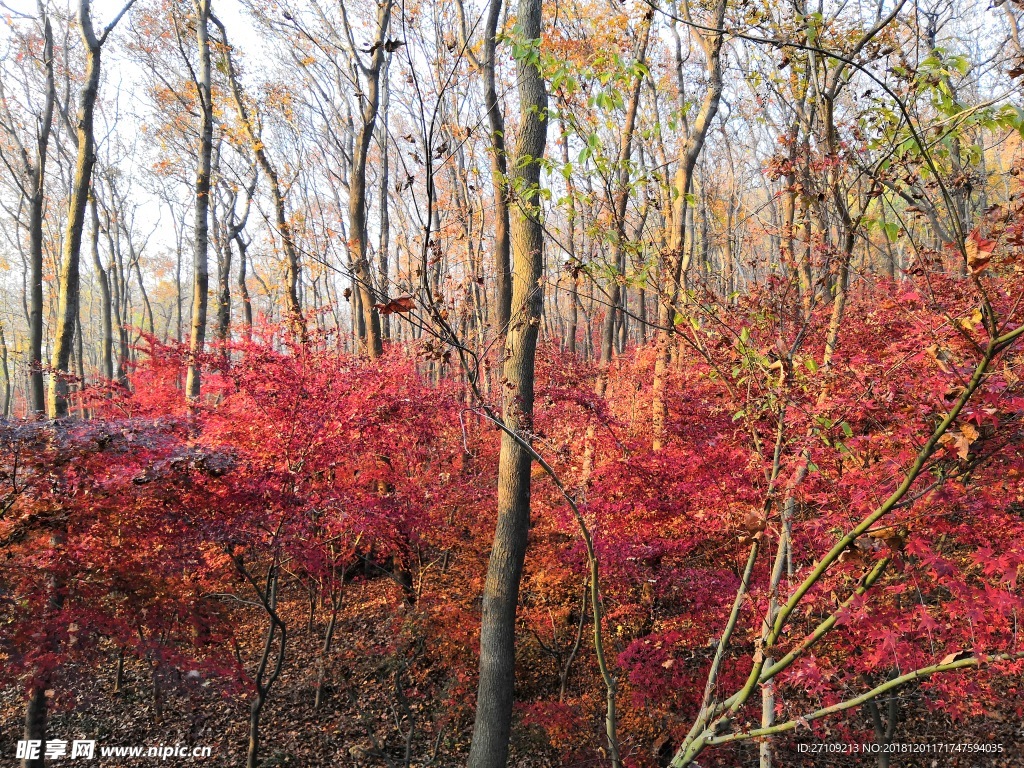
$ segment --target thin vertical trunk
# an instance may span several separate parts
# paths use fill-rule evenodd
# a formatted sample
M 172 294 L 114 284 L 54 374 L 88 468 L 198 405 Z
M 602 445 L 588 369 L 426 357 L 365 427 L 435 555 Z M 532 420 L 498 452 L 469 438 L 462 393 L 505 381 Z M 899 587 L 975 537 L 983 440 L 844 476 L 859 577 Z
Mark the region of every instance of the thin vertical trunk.
M 80 283 L 80 255 L 88 197 L 95 157 L 93 120 L 100 79 L 102 44 L 132 3 L 128 3 L 98 37 L 93 27 L 90 12 L 90 0 L 80 0 L 78 14 L 82 39 L 86 49 L 86 78 L 80 93 L 76 128 L 77 158 L 69 203 L 58 288 L 58 309 L 51 363 L 53 370 L 48 395 L 48 410 L 51 418 L 62 418 L 68 415 L 68 387 L 67 376 L 73 348 L 73 340 L 78 314 Z
M 103 266 L 99 249 L 99 236 L 100 224 L 97 205 L 94 194 L 90 199 L 91 235 L 91 253 L 100 291 L 101 303 L 101 372 L 104 379 L 108 381 L 113 380 L 113 346 L 110 289 L 107 272 Z
M 243 322 L 246 338 L 251 338 L 253 319 L 252 308 L 246 280 L 247 266 L 247 245 L 240 232 L 234 239 L 238 247 L 239 257 L 239 264 L 237 282 L 242 310 Z
M 44 685 L 37 685 L 31 689 L 25 715 L 23 737 L 25 741 L 45 742 L 48 709 Z M 44 768 L 43 750 L 40 750 L 38 758 L 30 759 L 26 758 L 21 761 L 21 768 Z
M 576 197 L 575 184 L 570 175 L 566 180 L 567 190 L 567 219 L 568 235 L 566 239 L 569 258 L 567 276 L 570 282 L 570 302 L 566 332 L 566 349 L 571 356 L 577 354 L 577 339 L 579 301 L 578 292 L 578 268 L 575 245 Z M 563 122 L 562 128 L 561 145 L 563 166 L 569 166 L 568 136 Z
M 373 285 L 368 255 L 367 208 L 367 159 L 380 105 L 380 79 L 386 53 L 385 48 L 392 7 L 392 0 L 385 0 L 378 6 L 377 35 L 369 66 L 359 65 L 363 73 L 363 91 L 361 95 L 361 122 L 354 145 L 349 184 L 349 240 L 354 280 L 359 299 L 358 305 L 365 330 L 364 351 L 372 360 L 381 357 L 383 350 L 380 316 L 375 306 Z
M 211 61 L 209 35 L 210 0 L 196 0 L 199 61 L 196 75 L 200 114 L 198 164 L 195 182 L 195 230 L 192 310 L 189 346 L 189 362 L 186 383 L 186 397 L 193 401 L 198 400 L 201 390 L 201 372 L 200 357 L 204 351 L 208 303 L 209 278 L 208 265 L 209 239 L 209 208 L 213 143 L 213 114 L 211 84 Z
M 8 348 L 5 334 L 3 324 L 0 322 L 0 375 L 2 375 L 2 399 L 0 399 L 0 417 L 5 419 L 9 417 L 11 413 L 11 383 L 9 366 L 8 361 Z
M 216 331 L 215 332 L 217 340 L 223 343 L 227 341 L 229 336 L 231 319 L 231 304 L 230 285 L 232 253 L 230 240 L 223 231 L 218 239 L 218 249 L 220 256 L 218 260 L 218 293 Z
M 504 768 L 507 761 L 514 695 L 516 610 L 527 542 L 530 508 L 530 454 L 510 435 L 503 432 L 499 462 L 497 522 L 484 590 L 480 643 L 480 671 L 475 722 L 468 764 L 472 768 Z M 547 96 L 542 75 L 534 64 L 521 58 L 517 62 L 521 125 L 517 143 L 517 161 L 513 166 L 514 185 L 524 197 L 510 218 L 510 237 L 514 255 L 512 314 L 506 336 L 504 374 L 504 418 L 506 427 L 529 441 L 533 415 L 535 356 L 542 309 L 543 230 L 536 204 L 547 130 Z M 519 0 L 515 38 L 520 41 L 534 41 L 541 37 L 542 0 Z
M 139 254 L 135 251 L 135 247 L 131 237 L 131 232 L 126 231 L 126 237 L 129 243 L 129 250 L 130 260 L 129 271 L 134 272 L 139 289 L 143 304 L 143 316 L 145 323 L 144 330 L 148 330 L 149 334 L 155 334 L 155 327 L 153 311 L 144 282 L 139 261 Z
M 275 224 L 281 238 L 286 260 L 286 279 L 285 283 L 286 311 L 291 327 L 302 339 L 306 340 L 306 328 L 299 295 L 299 285 L 301 273 L 301 265 L 291 225 L 287 215 L 285 195 L 281 187 L 278 174 L 267 154 L 263 138 L 257 131 L 248 109 L 235 72 L 233 60 L 224 25 L 209 11 L 208 0 L 202 0 L 207 2 L 207 15 L 220 29 L 223 40 L 227 74 L 235 106 L 259 165 L 267 178 L 274 206 Z
M 604 396 L 608 379 L 608 371 L 615 346 L 617 320 L 625 307 L 623 287 L 626 263 L 625 247 L 626 231 L 626 217 L 630 188 L 629 184 L 630 172 L 629 165 L 632 154 L 633 138 L 644 78 L 643 70 L 638 68 L 626 110 L 625 121 L 617 162 L 617 183 L 612 207 L 614 219 L 613 263 L 616 273 L 609 287 L 607 309 L 602 330 L 600 369 L 595 389 L 597 396 Z M 637 64 L 644 64 L 654 12 L 650 9 L 644 19 L 636 58 Z
M 681 279 L 688 268 L 688 258 L 684 258 L 684 248 L 688 203 L 687 198 L 692 185 L 694 170 L 712 122 L 717 114 L 723 88 L 723 72 L 721 56 L 723 33 L 707 31 L 700 34 L 699 39 L 704 50 L 709 84 L 692 129 L 684 145 L 674 183 L 672 229 L 667 257 L 662 269 L 662 279 L 668 281 L 660 308 L 655 367 L 652 389 L 652 447 L 658 451 L 664 444 L 667 413 L 665 394 L 667 384 L 672 332 L 681 285 Z M 722 28 L 728 0 L 717 0 L 712 21 L 708 26 L 716 30 Z
M 504 121 L 496 87 L 495 58 L 498 25 L 501 17 L 502 0 L 490 0 L 485 23 L 483 57 L 481 68 L 484 84 L 484 96 L 490 134 L 491 150 L 490 155 L 493 192 L 495 289 L 496 304 L 493 316 L 495 333 L 499 335 L 506 332 L 511 315 L 512 299 L 512 280 L 510 258 L 508 184 Z
M 33 166 L 28 168 L 31 197 L 29 203 L 29 253 L 30 271 L 29 294 L 29 349 L 30 411 L 37 414 L 45 413 L 45 389 L 42 369 L 43 309 L 43 223 L 45 203 L 45 176 L 48 146 L 51 133 L 55 99 L 52 29 L 48 18 L 44 15 L 43 22 L 44 44 L 43 61 L 46 80 L 46 96 L 36 141 L 36 154 Z M 40 11 L 45 12 L 41 2 Z
M 379 210 L 380 228 L 378 248 L 378 277 L 381 296 L 388 297 L 390 288 L 389 280 L 390 223 L 388 205 L 389 164 L 388 157 L 388 143 L 390 91 L 388 83 L 389 58 L 383 65 L 382 85 L 383 93 L 382 99 L 380 128 L 378 132 L 381 160 L 379 184 Z M 385 315 L 381 317 L 382 330 L 382 339 L 387 340 L 391 338 L 390 316 Z

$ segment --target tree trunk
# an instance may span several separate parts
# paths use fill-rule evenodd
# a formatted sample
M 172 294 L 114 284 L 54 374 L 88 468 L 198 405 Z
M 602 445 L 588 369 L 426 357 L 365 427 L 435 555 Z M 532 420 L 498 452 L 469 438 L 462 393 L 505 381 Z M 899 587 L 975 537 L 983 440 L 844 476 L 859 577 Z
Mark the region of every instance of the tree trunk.
M 3 324 L 0 322 L 0 374 L 2 374 L 2 400 L 0 400 L 0 418 L 6 419 L 10 417 L 11 413 L 11 386 L 10 373 L 8 361 L 8 348 L 5 334 Z
M 668 280 L 659 313 L 655 368 L 652 386 L 652 448 L 659 451 L 664 443 L 667 412 L 665 400 L 672 331 L 682 279 L 689 262 L 683 255 L 686 228 L 687 198 L 691 187 L 695 167 L 711 125 L 718 111 L 723 87 L 723 72 L 721 58 L 723 34 L 709 31 L 700 38 L 705 53 L 709 84 L 691 133 L 685 143 L 676 175 L 673 206 L 674 211 L 668 256 L 662 270 L 662 278 Z M 728 0 L 717 0 L 711 27 L 718 30 L 722 27 Z
M 114 375 L 113 356 L 113 346 L 110 289 L 107 272 L 104 268 L 100 257 L 99 246 L 99 234 L 100 222 L 94 193 L 89 202 L 92 228 L 91 237 L 91 253 L 101 297 L 101 372 L 105 381 L 111 381 Z
M 32 689 L 26 709 L 23 738 L 27 741 L 39 741 L 45 744 L 46 736 L 47 713 L 48 709 L 44 685 L 37 685 Z M 21 768 L 44 768 L 43 750 L 40 750 L 39 757 L 34 759 L 24 758 L 21 763 Z
M 45 392 L 42 367 L 43 309 L 43 236 L 42 232 L 45 202 L 45 175 L 48 145 L 51 132 L 55 98 L 53 59 L 53 40 L 50 22 L 45 16 L 43 21 L 44 39 L 44 50 L 43 54 L 46 83 L 46 98 L 36 143 L 36 154 L 34 166 L 30 169 L 31 196 L 29 210 L 29 250 L 30 272 L 29 301 L 29 343 L 30 411 L 37 414 L 45 413 Z
M 243 317 L 243 325 L 247 339 L 251 337 L 253 318 L 251 302 L 246 280 L 247 262 L 247 245 L 242 237 L 240 233 L 235 238 L 239 252 L 239 264 L 237 282 L 242 309 Z
M 498 517 L 484 591 L 480 647 L 480 672 L 475 723 L 468 765 L 472 768 L 503 768 L 507 761 L 514 694 L 515 624 L 518 595 L 527 542 L 530 506 L 530 454 L 511 436 L 503 433 L 499 462 L 498 495 Z M 523 192 L 511 218 L 511 242 L 514 253 L 512 316 L 506 333 L 504 376 L 504 418 L 507 428 L 526 438 L 532 428 L 535 356 L 542 309 L 542 263 L 543 230 L 537 207 L 540 165 L 546 142 L 547 93 L 537 66 L 522 59 L 517 62 L 521 127 L 517 144 L 517 162 L 513 165 L 514 188 Z M 533 41 L 541 37 L 542 0 L 519 0 L 515 38 L 521 41 Z
M 230 287 L 231 265 L 232 256 L 231 243 L 224 231 L 218 239 L 218 250 L 220 255 L 218 261 L 217 321 L 215 334 L 218 341 L 223 343 L 229 339 L 231 316 L 231 304 Z
M 484 98 L 490 132 L 491 152 L 491 173 L 493 189 L 495 296 L 496 304 L 493 318 L 495 334 L 500 335 L 505 333 L 510 319 L 512 303 L 512 282 L 510 258 L 508 187 L 504 121 L 495 83 L 495 58 L 497 31 L 501 15 L 502 0 L 490 0 L 485 23 L 483 57 L 481 68 L 484 84 Z
M 390 22 L 392 0 L 384 0 L 378 10 L 377 38 L 369 67 L 364 68 L 364 91 L 362 95 L 362 120 L 353 149 L 353 159 L 349 184 L 349 247 L 362 318 L 365 329 L 364 351 L 372 360 L 381 357 L 383 350 L 380 316 L 375 306 L 373 285 L 368 257 L 367 206 L 367 155 L 374 132 L 380 101 L 380 78 L 385 55 L 385 42 Z
M 54 370 L 50 380 L 48 410 L 51 418 L 62 418 L 68 415 L 68 374 L 78 313 L 80 282 L 80 256 L 86 209 L 95 157 L 93 120 L 100 79 L 102 45 L 109 33 L 127 10 L 127 5 L 98 38 L 93 27 L 90 12 L 90 0 L 80 0 L 78 14 L 82 37 L 86 50 L 86 78 L 80 94 L 77 118 L 77 157 L 69 202 L 58 289 L 58 308 L 51 364 Z
M 305 340 L 307 335 L 299 295 L 299 284 L 301 273 L 301 264 L 286 210 L 286 200 L 280 184 L 279 177 L 267 154 L 262 136 L 258 134 L 247 107 L 237 79 L 224 25 L 214 15 L 208 14 L 221 31 L 227 65 L 227 73 L 234 102 L 241 121 L 249 139 L 256 158 L 268 181 L 274 206 L 276 228 L 281 238 L 286 260 L 286 310 L 292 330 Z
M 626 219 L 630 188 L 629 182 L 630 174 L 629 164 L 632 152 L 633 138 L 644 78 L 642 68 L 634 77 L 633 88 L 627 106 L 617 165 L 617 184 L 612 204 L 614 220 L 613 262 L 615 274 L 610 286 L 607 310 L 602 330 L 600 369 L 595 390 L 598 397 L 603 397 L 607 386 L 608 373 L 614 349 L 618 315 L 624 315 L 625 302 L 622 284 L 625 275 L 626 259 L 625 251 Z M 645 17 L 636 59 L 638 64 L 644 64 L 654 11 L 649 11 Z
M 199 52 L 199 63 L 196 75 L 200 105 L 200 134 L 199 159 L 195 184 L 195 226 L 193 300 L 189 349 L 189 363 L 186 382 L 186 397 L 194 401 L 199 399 L 201 388 L 201 370 L 199 358 L 204 349 L 207 317 L 209 281 L 208 262 L 209 240 L 209 203 L 211 188 L 211 173 L 213 140 L 213 114 L 211 88 L 211 63 L 209 37 L 210 0 L 196 0 L 197 14 L 197 40 Z

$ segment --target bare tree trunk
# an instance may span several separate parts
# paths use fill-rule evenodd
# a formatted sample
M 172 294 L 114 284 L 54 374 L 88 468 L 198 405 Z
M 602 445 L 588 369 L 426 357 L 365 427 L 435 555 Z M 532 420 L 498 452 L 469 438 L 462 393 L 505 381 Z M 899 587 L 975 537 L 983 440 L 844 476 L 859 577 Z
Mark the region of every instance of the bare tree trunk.
M 626 219 L 630 188 L 629 183 L 630 173 L 629 164 L 632 153 L 633 138 L 644 78 L 643 69 L 639 69 L 634 77 L 633 88 L 627 106 L 617 165 L 617 185 L 612 203 L 614 219 L 613 265 L 616 272 L 609 289 L 608 304 L 602 331 L 600 369 L 596 385 L 596 395 L 604 396 L 608 379 L 608 371 L 615 346 L 615 336 L 617 328 L 617 318 L 625 308 L 624 292 L 620 280 L 624 280 L 626 261 L 625 253 Z M 645 16 L 636 58 L 638 64 L 644 65 L 654 11 L 650 9 Z
M 6 419 L 10 417 L 11 413 L 11 383 L 9 366 L 8 361 L 8 348 L 5 334 L 3 324 L 0 322 L 0 374 L 2 374 L 2 400 L 0 400 L 0 418 Z
M 246 280 L 247 262 L 247 246 L 240 232 L 235 238 L 239 252 L 239 264 L 237 282 L 243 315 L 243 325 L 247 339 L 251 337 L 253 318 L 251 302 Z
M 218 269 L 217 314 L 215 336 L 222 343 L 227 341 L 230 333 L 231 315 L 231 305 L 230 284 L 232 255 L 231 242 L 224 226 L 218 239 Z
M 354 145 L 349 184 L 349 247 L 362 319 L 365 329 L 364 351 L 371 358 L 377 359 L 383 352 L 380 316 L 375 306 L 373 285 L 367 251 L 367 196 L 366 183 L 367 157 L 380 105 L 380 80 L 385 56 L 390 45 L 386 40 L 390 22 L 392 0 L 385 0 L 378 7 L 377 34 L 369 66 L 357 63 L 363 73 L 363 92 L 361 96 L 361 122 Z
M 199 52 L 197 79 L 200 113 L 200 132 L 199 159 L 195 183 L 195 226 L 193 300 L 189 346 L 189 363 L 186 381 L 186 397 L 193 401 L 199 399 L 201 388 L 201 370 L 199 357 L 204 350 L 208 304 L 209 274 L 208 269 L 209 234 L 209 203 L 211 188 L 211 174 L 213 139 L 213 113 L 211 87 L 211 63 L 209 37 L 210 0 L 196 0 L 197 20 L 197 40 Z
M 94 192 L 89 201 L 92 230 L 91 235 L 91 252 L 94 268 L 96 272 L 101 296 L 101 372 L 106 381 L 112 380 L 114 376 L 112 323 L 111 312 L 111 295 L 107 272 L 104 268 L 100 257 L 99 246 L 99 234 L 100 224 L 94 188 Z
M 48 409 L 51 418 L 62 418 L 68 415 L 68 386 L 67 379 L 78 312 L 80 281 L 80 255 L 86 209 L 95 157 L 93 119 L 100 78 L 102 44 L 132 3 L 128 3 L 98 37 L 93 27 L 90 11 L 90 0 L 80 0 L 78 14 L 82 37 L 86 50 L 86 78 L 80 94 L 77 118 L 77 157 L 69 204 L 58 289 L 58 309 L 51 363 L 54 370 L 50 381 Z
M 286 260 L 286 309 L 291 327 L 302 339 L 306 340 L 306 329 L 299 296 L 299 284 L 301 273 L 301 264 L 286 210 L 286 203 L 277 172 L 267 155 L 263 138 L 257 131 L 249 113 L 235 72 L 231 51 L 224 25 L 211 12 L 210 19 L 219 27 L 223 39 L 229 83 L 237 111 L 248 136 L 256 158 L 268 181 L 274 205 L 276 227 L 281 238 Z
M 521 576 L 526 550 L 530 508 L 530 454 L 510 435 L 503 433 L 499 462 L 497 522 L 484 591 L 480 647 L 480 672 L 475 723 L 468 765 L 472 768 L 504 768 L 507 761 L 514 693 L 515 621 Z M 523 192 L 511 218 L 511 240 L 514 256 L 512 315 L 506 337 L 504 375 L 504 417 L 507 427 L 528 440 L 533 418 L 535 356 L 542 309 L 543 231 L 537 206 L 540 165 L 546 143 L 547 123 L 547 96 L 543 79 L 535 65 L 521 58 L 517 63 L 521 126 L 517 144 L 517 161 L 513 166 L 514 188 Z M 523 44 L 541 37 L 542 0 L 519 0 L 515 38 Z
M 504 121 L 495 83 L 495 59 L 497 31 L 501 15 L 502 0 L 490 0 L 485 23 L 483 57 L 481 67 L 484 83 L 484 98 L 490 132 L 491 152 L 491 173 L 493 189 L 494 243 L 494 259 L 496 304 L 493 319 L 495 332 L 500 335 L 506 332 L 510 320 L 513 297 L 510 258 L 508 188 Z
M 32 741 L 45 742 L 48 706 L 43 685 L 37 685 L 32 689 L 26 709 L 23 737 L 25 741 Z M 44 768 L 44 762 L 43 753 L 41 749 L 38 758 L 24 758 L 21 762 L 21 768 Z
M 662 271 L 662 278 L 668 281 L 660 308 L 655 367 L 652 389 L 652 447 L 659 451 L 665 440 L 665 423 L 667 415 L 665 399 L 670 355 L 670 343 L 682 278 L 688 266 L 688 260 L 683 254 L 686 228 L 687 198 L 691 187 L 695 167 L 712 122 L 717 114 L 723 87 L 723 71 L 721 57 L 723 34 L 706 30 L 699 36 L 705 55 L 709 84 L 692 130 L 684 146 L 675 181 L 673 227 L 669 245 L 669 254 Z M 722 29 L 728 0 L 717 0 L 712 21 L 708 26 L 714 29 Z
M 381 111 L 381 124 L 378 134 L 379 149 L 381 157 L 381 164 L 379 178 L 379 217 L 380 227 L 378 247 L 378 275 L 380 294 L 386 298 L 390 292 L 389 275 L 390 223 L 388 202 L 389 186 L 389 163 L 388 152 L 390 89 L 388 82 L 388 74 L 390 59 L 387 59 L 383 67 L 382 85 L 383 93 Z M 390 315 L 384 315 L 381 319 L 383 340 L 391 340 Z
M 45 413 L 45 392 L 42 368 L 43 308 L 43 234 L 42 230 L 45 204 L 45 175 L 48 145 L 52 127 L 55 97 L 52 29 L 41 2 L 39 8 L 43 14 L 44 46 L 43 59 L 46 81 L 46 97 L 36 141 L 35 163 L 29 170 L 31 193 L 29 212 L 29 254 L 30 268 L 29 313 L 29 343 L 30 411 L 39 414 Z

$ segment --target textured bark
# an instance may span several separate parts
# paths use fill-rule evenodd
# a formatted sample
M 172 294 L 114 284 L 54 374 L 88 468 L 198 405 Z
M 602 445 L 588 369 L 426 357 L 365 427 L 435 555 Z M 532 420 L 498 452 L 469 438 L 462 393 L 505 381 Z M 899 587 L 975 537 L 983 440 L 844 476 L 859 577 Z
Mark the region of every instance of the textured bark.
M 2 375 L 2 393 L 0 397 L 0 418 L 9 418 L 11 409 L 11 383 L 9 366 L 8 361 L 8 348 L 3 325 L 4 324 L 0 323 L 0 375 Z
M 231 50 L 224 25 L 211 13 L 210 18 L 219 27 L 223 39 L 227 73 L 233 99 L 240 119 L 248 137 L 258 163 L 267 178 L 274 206 L 275 225 L 281 238 L 286 261 L 286 310 L 291 328 L 302 338 L 306 339 L 306 328 L 299 296 L 299 284 L 301 273 L 301 264 L 287 212 L 285 195 L 282 189 L 277 171 L 267 154 L 263 140 L 251 117 L 237 78 Z
M 667 257 L 662 266 L 663 279 L 667 278 L 668 286 L 663 286 L 664 294 L 659 313 L 659 328 L 656 340 L 656 358 L 652 392 L 652 447 L 660 451 L 665 438 L 666 405 L 665 401 L 672 331 L 681 285 L 681 279 L 689 265 L 689 257 L 684 257 L 687 205 L 687 195 L 691 187 L 695 168 L 711 125 L 718 111 L 723 88 L 723 72 L 721 56 L 723 36 L 720 32 L 705 31 L 699 38 L 704 50 L 709 84 L 697 116 L 683 148 L 675 179 L 672 224 Z M 712 21 L 708 26 L 717 29 L 722 29 L 728 0 L 717 0 Z
M 503 768 L 507 761 L 515 683 L 515 621 L 521 575 L 526 553 L 530 507 L 530 455 L 513 437 L 503 433 L 499 462 L 497 523 L 484 590 L 480 648 L 480 671 L 475 723 L 468 765 L 472 768 Z M 516 149 L 517 160 L 513 165 L 513 186 L 523 197 L 513 208 L 510 235 L 514 255 L 512 313 L 506 336 L 504 375 L 504 419 L 508 427 L 528 440 L 533 418 L 535 356 L 543 302 L 542 279 L 543 229 L 535 206 L 547 131 L 547 95 L 542 77 L 535 66 L 523 60 L 517 62 L 521 126 Z M 515 35 L 519 41 L 532 41 L 541 37 L 541 0 L 520 0 Z
M 45 182 L 47 155 L 52 128 L 55 100 L 52 29 L 43 4 L 39 2 L 37 6 L 42 28 L 43 49 L 41 62 L 45 80 L 42 108 L 35 120 L 36 128 L 31 149 L 21 142 L 18 131 L 21 123 L 11 111 L 5 84 L 0 78 L 0 129 L 7 137 L 0 147 L 0 158 L 5 169 L 11 171 L 28 213 L 27 227 L 29 246 L 27 266 L 28 275 L 24 284 L 23 302 L 29 333 L 27 356 L 28 377 L 26 382 L 28 407 L 31 413 L 40 414 L 45 413 L 45 388 L 43 372 L 42 344 L 43 338 L 43 225 L 45 205 Z
M 230 333 L 231 315 L 231 306 L 230 283 L 232 252 L 230 242 L 224 226 L 217 240 L 218 255 L 217 292 L 217 308 L 215 330 L 215 338 L 221 342 L 227 341 Z
M 107 382 L 114 378 L 111 295 L 107 272 L 102 263 L 99 250 L 99 238 L 100 222 L 95 197 L 91 197 L 89 203 L 92 230 L 91 235 L 91 254 L 100 292 L 101 304 L 101 372 L 103 377 Z
M 79 98 L 76 132 L 77 156 L 69 203 L 58 288 L 58 306 L 51 364 L 53 369 L 48 394 L 48 410 L 51 418 L 62 418 L 68 415 L 68 374 L 78 316 L 80 284 L 80 255 L 86 210 L 95 158 L 93 119 L 100 78 L 102 44 L 132 3 L 127 4 L 98 37 L 92 25 L 89 0 L 80 0 L 78 13 L 81 35 L 86 51 L 86 76 Z
M 211 88 L 211 64 L 209 34 L 210 0 L 196 0 L 197 20 L 197 40 L 199 52 L 198 70 L 196 74 L 200 113 L 200 128 L 199 159 L 195 183 L 195 227 L 193 293 L 193 300 L 189 346 L 190 357 L 186 381 L 186 396 L 191 400 L 198 400 L 201 390 L 201 371 L 198 357 L 204 351 L 208 304 L 209 275 L 208 268 L 209 236 L 209 206 L 211 187 L 211 173 L 213 142 L 213 114 Z
M 43 264 L 43 234 L 42 230 L 45 204 L 45 173 L 49 138 L 51 133 L 55 98 L 53 59 L 53 37 L 49 19 L 44 17 L 44 63 L 47 91 L 37 136 L 35 160 L 31 165 L 26 161 L 26 169 L 29 173 L 30 193 L 29 215 L 30 295 L 29 351 L 30 409 L 37 414 L 45 411 L 42 365 L 43 308 L 42 268 Z
M 624 276 L 626 265 L 625 255 L 626 219 L 630 188 L 629 182 L 630 176 L 629 162 L 632 155 L 633 139 L 644 79 L 643 73 L 639 72 L 634 77 L 633 86 L 626 109 L 625 121 L 617 161 L 617 182 L 612 206 L 614 219 L 613 263 L 616 274 L 610 285 L 607 308 L 602 330 L 600 369 L 595 388 L 596 395 L 603 397 L 607 386 L 609 368 L 613 354 L 617 327 L 625 332 L 624 310 L 626 305 L 625 292 L 619 278 Z M 644 65 L 654 11 L 649 11 L 644 20 L 636 60 L 640 64 Z
M 251 299 L 248 291 L 246 275 L 247 271 L 247 244 L 240 233 L 235 239 L 239 253 L 239 264 L 237 278 L 237 282 L 242 310 L 244 330 L 247 338 L 251 337 L 253 318 Z
M 38 685 L 31 690 L 26 708 L 23 736 L 24 740 L 45 742 L 48 709 L 44 686 Z M 21 762 L 21 768 L 44 768 L 43 750 L 40 750 L 39 758 L 33 759 L 23 758 Z
M 365 329 L 364 352 L 372 359 L 380 357 L 383 351 L 380 316 L 375 306 L 373 284 L 368 255 L 367 210 L 367 158 L 374 131 L 380 104 L 380 80 L 386 53 L 385 47 L 392 7 L 392 0 L 384 0 L 378 11 L 376 40 L 372 48 L 370 64 L 366 66 L 359 64 L 364 76 L 361 103 L 361 119 L 353 149 L 353 159 L 349 182 L 349 243 L 354 279 L 359 299 L 359 309 Z
M 493 319 L 495 332 L 499 334 L 505 333 L 510 319 L 513 298 L 510 256 L 508 188 L 504 121 L 495 83 L 495 57 L 497 32 L 501 14 L 502 0 L 490 0 L 485 26 L 483 56 L 481 68 L 484 84 L 484 93 L 491 143 L 491 173 L 493 189 L 495 295 L 496 303 Z

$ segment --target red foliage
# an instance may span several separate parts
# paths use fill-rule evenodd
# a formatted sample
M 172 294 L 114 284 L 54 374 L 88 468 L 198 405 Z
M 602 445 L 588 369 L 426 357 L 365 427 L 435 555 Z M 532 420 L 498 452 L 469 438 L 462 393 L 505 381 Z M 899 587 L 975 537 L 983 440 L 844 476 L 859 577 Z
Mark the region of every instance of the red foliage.
M 353 570 L 388 572 L 402 587 L 394 623 L 339 651 L 347 665 L 361 654 L 393 655 L 416 674 L 410 700 L 443 703 L 445 719 L 466 721 L 471 707 L 479 594 L 491 532 L 497 433 L 469 407 L 456 381 L 433 384 L 419 376 L 416 362 L 396 355 L 373 364 L 332 351 L 321 341 L 304 346 L 269 335 L 208 356 L 202 404 L 189 406 L 179 390 L 184 351 L 149 342 L 147 363 L 133 373 L 133 392 L 106 393 L 91 403 L 96 419 L 72 423 L 7 423 L 0 434 L 4 491 L 0 534 L 8 564 L 0 578 L 0 652 L 16 677 L 32 685 L 62 671 L 70 660 L 92 663 L 114 646 L 177 665 L 203 664 L 208 673 L 241 680 L 227 650 L 233 629 L 225 596 L 241 589 L 233 557 L 259 569 L 275 557 L 312 593 L 331 594 Z M 828 307 L 803 328 L 782 292 L 770 285 L 735 308 L 710 304 L 678 346 L 672 382 L 668 444 L 656 453 L 649 448 L 651 350 L 621 358 L 611 372 L 607 399 L 593 396 L 594 366 L 541 349 L 534 442 L 577 493 L 600 557 L 606 632 L 619 682 L 624 749 L 639 766 L 658 733 L 681 735 L 698 710 L 709 665 L 733 601 L 752 534 L 764 536 L 764 552 L 773 553 L 780 534 L 779 505 L 792 495 L 792 570 L 782 581 L 783 601 L 826 551 L 900 485 L 923 444 L 971 377 L 986 336 L 973 284 L 935 279 L 915 285 L 878 284 L 849 299 L 836 356 L 822 367 Z M 794 647 L 853 590 L 872 564 L 889 555 L 893 562 L 876 586 L 842 613 L 836 628 L 779 678 L 779 717 L 794 717 L 961 650 L 987 656 L 1017 649 L 1016 617 L 1024 608 L 1017 579 L 1024 560 L 1024 394 L 1012 351 L 999 359 L 900 504 L 812 588 L 780 638 L 776 654 Z M 530 552 L 523 587 L 520 691 L 522 727 L 574 761 L 601 746 L 603 695 L 588 641 L 592 609 L 580 617 L 585 552 L 562 496 L 537 474 Z M 958 718 L 996 703 L 1018 664 L 1001 663 L 925 681 L 931 704 Z M 726 696 L 747 676 L 767 605 L 771 555 L 761 556 L 717 685 Z M 1010 280 L 981 277 L 1000 316 L 1013 318 L 1017 288 Z M 578 631 L 583 638 L 561 702 L 557 683 Z

